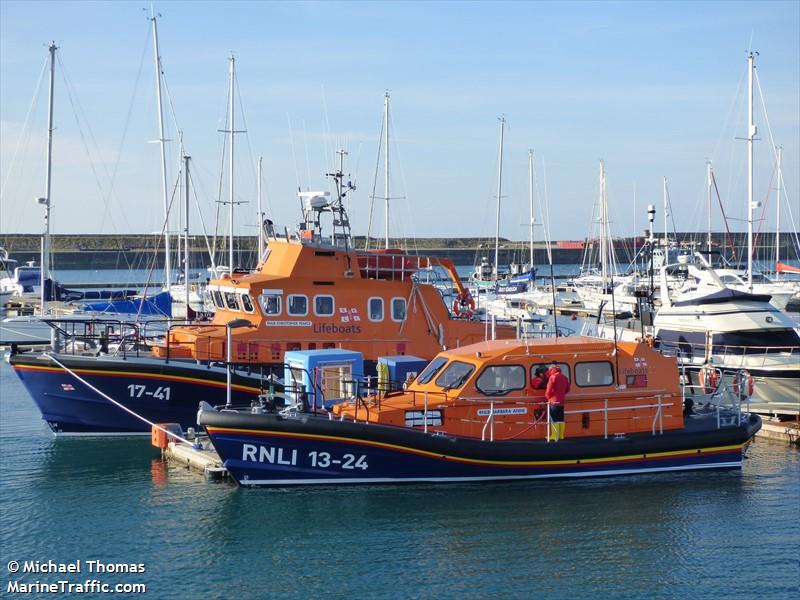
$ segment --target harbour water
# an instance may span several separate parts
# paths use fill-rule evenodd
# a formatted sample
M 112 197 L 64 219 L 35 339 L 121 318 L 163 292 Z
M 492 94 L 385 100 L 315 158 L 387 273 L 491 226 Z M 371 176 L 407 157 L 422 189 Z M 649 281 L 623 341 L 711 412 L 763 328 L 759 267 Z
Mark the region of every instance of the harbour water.
M 8 364 L 2 363 L 0 370 L 0 546 L 3 594 L 10 581 L 144 583 L 151 597 L 240 598 L 539 598 L 706 598 L 796 598 L 799 572 L 800 453 L 784 444 L 756 440 L 742 471 L 700 472 L 571 481 L 450 485 L 244 490 L 227 483 L 212 483 L 184 469 L 165 465 L 146 438 L 67 439 L 52 437 Z M 81 574 L 9 574 L 8 562 L 81 562 Z M 144 564 L 144 573 L 89 573 L 89 562 Z

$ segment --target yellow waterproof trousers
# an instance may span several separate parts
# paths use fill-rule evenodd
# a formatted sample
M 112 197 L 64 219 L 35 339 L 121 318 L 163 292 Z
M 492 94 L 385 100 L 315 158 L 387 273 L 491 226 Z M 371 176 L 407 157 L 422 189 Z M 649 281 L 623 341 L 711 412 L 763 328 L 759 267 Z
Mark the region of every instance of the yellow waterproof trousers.
M 550 422 L 550 441 L 557 441 L 565 439 L 565 422 Z

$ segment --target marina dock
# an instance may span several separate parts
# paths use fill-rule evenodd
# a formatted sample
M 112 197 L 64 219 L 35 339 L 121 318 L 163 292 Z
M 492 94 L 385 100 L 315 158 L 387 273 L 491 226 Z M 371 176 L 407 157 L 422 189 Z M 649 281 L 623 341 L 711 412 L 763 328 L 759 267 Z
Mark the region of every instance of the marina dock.
M 197 438 L 193 445 L 173 441 L 169 442 L 166 448 L 162 450 L 162 456 L 164 460 L 173 465 L 183 467 L 202 474 L 209 480 L 222 480 L 227 478 L 228 474 L 219 456 L 207 438 Z
M 756 437 L 781 442 L 800 449 L 800 420 L 780 422 L 764 418 L 761 430 L 757 433 Z

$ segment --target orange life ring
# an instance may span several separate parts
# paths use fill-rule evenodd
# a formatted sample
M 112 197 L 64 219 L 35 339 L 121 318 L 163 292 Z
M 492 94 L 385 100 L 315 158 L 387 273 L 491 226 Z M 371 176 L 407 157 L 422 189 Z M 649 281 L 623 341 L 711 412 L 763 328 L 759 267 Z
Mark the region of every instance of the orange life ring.
M 746 370 L 741 370 L 734 375 L 732 383 L 733 392 L 742 400 L 752 397 L 754 390 L 754 381 L 752 375 Z
M 452 313 L 458 318 L 470 319 L 473 315 L 476 307 L 475 300 L 468 291 L 465 291 L 457 295 L 453 302 Z
M 710 394 L 717 390 L 719 380 L 718 371 L 710 365 L 704 365 L 699 372 L 699 376 L 700 384 L 705 394 Z

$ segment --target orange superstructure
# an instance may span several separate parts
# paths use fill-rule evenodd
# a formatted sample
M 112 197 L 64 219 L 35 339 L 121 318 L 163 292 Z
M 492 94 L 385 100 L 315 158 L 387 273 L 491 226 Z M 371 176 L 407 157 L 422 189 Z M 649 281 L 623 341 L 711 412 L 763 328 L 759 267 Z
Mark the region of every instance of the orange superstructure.
M 683 428 L 684 424 L 682 397 L 675 358 L 663 356 L 645 343 L 611 341 L 582 337 L 534 340 L 501 340 L 485 342 L 440 353 L 405 391 L 334 406 L 334 415 L 344 419 L 405 427 L 413 427 L 460 437 L 502 440 L 545 439 L 548 433 L 545 391 L 531 388 L 537 367 L 558 365 L 570 381 L 571 387 L 565 402 L 566 438 L 596 436 L 605 437 Z
M 410 255 L 398 250 L 357 251 L 352 248 L 348 219 L 339 192 L 339 200 L 330 203 L 325 193 L 301 193 L 305 217 L 296 234 L 277 235 L 270 229 L 266 252 L 255 272 L 229 275 L 211 282 L 206 289 L 217 310 L 211 324 L 172 328 L 164 343 L 153 348 L 155 356 L 165 358 L 191 358 L 201 361 L 226 360 L 227 322 L 245 319 L 252 326 L 232 329 L 232 358 L 234 362 L 259 364 L 282 363 L 284 351 L 334 348 L 344 348 L 362 352 L 366 361 L 375 361 L 379 356 L 408 354 L 430 359 L 443 349 L 460 347 L 486 339 L 486 323 L 472 320 L 472 311 L 451 311 L 443 296 L 442 287 L 422 282 L 414 273 L 435 272 L 446 281 L 446 292 L 454 292 L 457 306 L 471 306 L 470 294 L 462 285 L 453 265 L 449 260 Z M 322 232 L 321 218 L 322 213 L 332 213 L 333 232 L 326 237 Z M 509 338 L 515 335 L 515 327 L 497 326 L 496 338 Z M 337 173 L 336 184 L 341 187 L 341 173 Z

